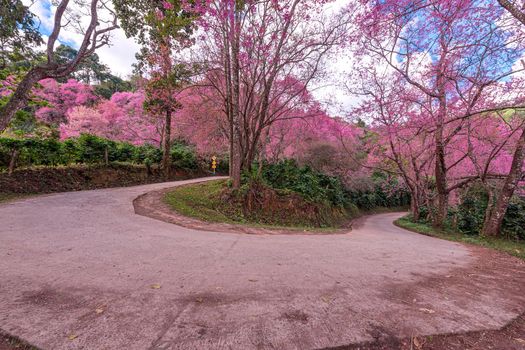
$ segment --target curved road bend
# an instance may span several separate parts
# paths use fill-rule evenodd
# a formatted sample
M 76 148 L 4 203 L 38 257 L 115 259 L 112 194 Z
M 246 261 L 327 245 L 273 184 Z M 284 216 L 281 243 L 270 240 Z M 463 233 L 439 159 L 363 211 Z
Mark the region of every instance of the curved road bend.
M 379 337 L 430 334 L 499 327 L 525 309 L 525 297 L 509 299 L 485 286 L 485 281 L 468 285 L 450 283 L 444 288 L 439 287 L 439 279 L 462 275 L 480 259 L 466 246 L 409 232 L 393 226 L 392 221 L 403 214 L 384 214 L 368 217 L 362 225 L 346 235 L 249 235 L 195 231 L 134 214 L 131 200 L 147 191 L 197 181 L 193 180 L 123 188 L 53 194 L 0 205 L 0 328 L 44 349 L 315 349 L 372 340 Z

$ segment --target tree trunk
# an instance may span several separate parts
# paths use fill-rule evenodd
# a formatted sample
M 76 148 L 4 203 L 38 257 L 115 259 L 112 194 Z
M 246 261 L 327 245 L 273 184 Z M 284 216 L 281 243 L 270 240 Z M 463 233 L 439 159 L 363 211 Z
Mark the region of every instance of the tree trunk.
M 0 110 L 0 133 L 6 129 L 18 110 L 25 107 L 27 103 L 29 93 L 33 87 L 37 82 L 45 77 L 44 73 L 36 68 L 32 68 L 26 75 L 18 85 L 14 93 L 10 97 L 7 103 Z
M 232 166 L 231 172 L 232 184 L 234 190 L 240 188 L 241 182 L 241 153 L 240 136 L 241 138 L 240 129 L 240 110 L 239 106 L 240 100 L 240 84 L 239 45 L 239 14 L 235 8 L 233 31 L 232 33 L 233 37 L 232 44 L 232 86 L 233 84 L 232 109 L 233 114 L 232 117 L 233 132 L 232 139 L 232 158 L 231 162 Z
M 170 155 L 171 141 L 171 111 L 166 111 L 164 132 L 163 145 L 162 166 L 164 177 L 167 181 L 170 177 L 171 173 L 171 159 Z
M 18 149 L 14 149 L 12 152 L 8 170 L 8 174 L 11 175 L 13 172 L 16 166 L 17 160 L 20 152 Z
M 438 89 L 442 97 L 439 100 L 440 105 L 436 131 L 435 132 L 435 174 L 437 197 L 437 206 L 435 216 L 434 214 L 433 226 L 440 228 L 444 227 L 444 222 L 447 216 L 448 206 L 447 174 L 447 170 L 445 160 L 444 129 L 444 121 L 446 113 L 446 104 L 444 88 L 440 78 L 438 82 Z
M 104 157 L 105 165 L 108 166 L 109 164 L 109 152 L 107 144 L 104 151 Z
M 416 193 L 412 193 L 411 196 L 411 202 L 410 204 L 412 217 L 412 221 L 415 222 L 419 221 L 420 217 L 420 206 L 418 198 L 417 200 L 417 195 Z
M 498 3 L 504 8 L 514 17 L 520 21 L 524 26 L 525 24 L 525 12 L 524 12 L 515 5 L 509 1 L 507 0 L 498 0 Z
M 523 165 L 525 157 L 525 130 L 524 128 L 516 146 L 509 172 L 500 190 L 497 194 L 495 202 L 492 209 L 487 211 L 482 231 L 482 235 L 489 236 L 495 236 L 499 235 L 503 221 L 508 205 L 521 178 Z
M 264 133 L 264 135 L 261 141 L 260 148 L 258 156 L 258 161 L 257 178 L 260 179 L 262 178 L 262 173 L 265 157 L 265 151 L 268 140 L 269 133 L 270 131 L 270 127 L 267 127 Z

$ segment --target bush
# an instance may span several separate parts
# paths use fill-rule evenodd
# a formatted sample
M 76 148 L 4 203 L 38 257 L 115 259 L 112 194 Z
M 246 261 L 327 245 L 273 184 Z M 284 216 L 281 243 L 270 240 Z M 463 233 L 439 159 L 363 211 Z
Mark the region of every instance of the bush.
M 462 233 L 472 235 L 478 235 L 482 228 L 484 220 L 485 211 L 488 204 L 488 196 L 485 190 L 480 186 L 471 186 L 462 197 L 461 203 L 455 208 L 451 208 L 450 212 L 448 216 L 452 218 L 456 215 L 457 225 L 457 229 Z
M 502 233 L 509 238 L 520 240 L 525 240 L 525 197 L 521 197 L 515 196 L 511 201 L 508 206 L 506 214 L 503 221 L 502 228 Z
M 346 188 L 340 178 L 321 173 L 308 166 L 301 167 L 294 160 L 284 160 L 274 164 L 266 164 L 263 170 L 262 178 L 272 188 L 291 191 L 301 194 L 307 200 L 320 203 L 327 203 L 333 206 L 366 210 L 370 210 L 379 207 L 397 207 L 410 205 L 410 194 L 398 184 L 396 180 L 390 179 L 383 174 L 377 173 L 372 176 L 372 184 L 371 188 L 355 189 Z
M 106 152 L 109 162 L 122 162 L 153 165 L 160 162 L 162 158 L 162 151 L 158 148 L 148 144 L 136 146 L 126 142 L 118 142 L 88 134 L 83 134 L 78 137 L 60 141 L 52 138 L 46 139 L 30 138 L 24 139 L 0 138 L 0 169 L 8 167 L 14 151 L 18 151 L 17 166 L 25 167 L 32 166 L 45 166 L 68 165 L 73 163 L 88 164 L 104 163 L 106 159 Z M 171 151 L 174 167 L 190 170 L 198 169 L 197 157 L 193 147 L 176 142 Z
M 456 207 L 450 209 L 448 226 L 454 227 L 452 220 L 456 219 L 456 229 L 463 234 L 472 235 L 479 235 L 482 229 L 485 213 L 488 203 L 488 194 L 486 190 L 478 184 L 474 184 L 467 189 L 461 196 L 460 204 Z M 515 240 L 525 240 L 525 197 L 514 196 L 510 202 L 503 220 L 502 229 L 502 235 Z
M 401 186 L 396 178 L 391 178 L 380 172 L 375 172 L 368 180 L 369 184 L 360 188 L 349 188 L 347 191 L 351 201 L 359 208 L 365 210 L 371 210 L 378 207 L 402 207 L 409 206 L 410 202 L 410 193 L 402 186 Z
M 135 162 L 141 164 L 149 164 L 160 163 L 162 156 L 162 151 L 158 148 L 152 145 L 148 144 L 144 144 L 135 148 L 132 159 Z
M 116 147 L 115 142 L 92 135 L 88 134 L 82 134 L 77 140 L 77 162 L 82 163 L 101 163 L 105 161 L 105 152 L 107 151 L 109 157 L 110 149 L 112 150 Z
M 328 203 L 334 206 L 344 207 L 348 206 L 350 202 L 342 183 L 338 178 L 329 176 L 315 171 L 308 166 L 301 167 L 293 160 L 284 160 L 277 163 L 264 165 L 262 176 L 263 180 L 270 186 L 275 189 L 286 190 L 292 191 L 300 194 L 307 200 L 320 203 Z
M 197 157 L 194 148 L 190 146 L 180 143 L 175 143 L 171 148 L 170 153 L 173 165 L 177 168 L 180 168 L 188 170 L 194 170 L 198 168 Z

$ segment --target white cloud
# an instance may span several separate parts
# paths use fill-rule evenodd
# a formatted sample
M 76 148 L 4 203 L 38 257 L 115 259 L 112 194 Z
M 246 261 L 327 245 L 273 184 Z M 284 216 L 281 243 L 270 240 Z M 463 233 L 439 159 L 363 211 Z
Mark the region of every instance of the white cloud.
M 136 62 L 135 53 L 139 51 L 140 47 L 133 38 L 126 38 L 123 30 L 119 28 L 113 34 L 111 42 L 111 46 L 107 46 L 100 49 L 97 52 L 102 62 L 110 67 L 111 70 L 114 74 L 124 78 L 130 74 L 132 70 L 132 64 Z

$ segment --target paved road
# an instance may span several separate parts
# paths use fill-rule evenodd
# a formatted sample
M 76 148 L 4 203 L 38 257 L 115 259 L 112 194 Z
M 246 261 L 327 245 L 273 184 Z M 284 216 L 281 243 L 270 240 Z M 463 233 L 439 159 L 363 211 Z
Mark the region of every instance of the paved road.
M 0 328 L 45 349 L 314 349 L 372 340 L 379 337 L 404 336 L 497 327 L 513 318 L 525 308 L 525 298 L 506 299 L 499 293 L 476 295 L 460 286 L 451 285 L 444 289 L 431 282 L 437 279 L 460 275 L 479 260 L 474 253 L 464 246 L 407 232 L 392 225 L 392 221 L 402 214 L 383 214 L 370 217 L 351 233 L 340 235 L 251 235 L 195 231 L 134 214 L 131 200 L 145 192 L 190 181 L 125 188 L 64 193 L 28 199 L 0 206 Z M 151 288 L 156 283 L 161 289 Z

